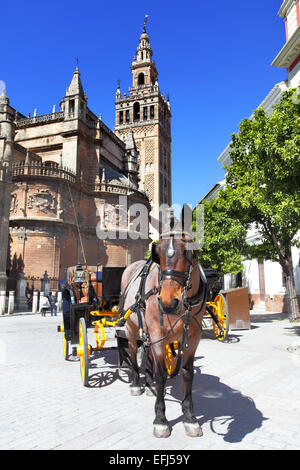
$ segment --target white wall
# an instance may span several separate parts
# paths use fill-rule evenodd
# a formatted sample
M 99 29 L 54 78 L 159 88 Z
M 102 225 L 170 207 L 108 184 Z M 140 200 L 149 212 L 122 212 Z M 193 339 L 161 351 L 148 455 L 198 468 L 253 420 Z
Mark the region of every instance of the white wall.
M 243 279 L 243 286 L 247 286 L 250 294 L 259 294 L 260 290 L 259 289 L 259 280 L 258 263 L 256 259 L 252 260 L 247 260 L 243 262 L 244 266 Z
M 294 275 L 296 291 L 297 295 L 300 295 L 300 251 L 298 248 L 294 247 L 292 247 L 292 254 L 294 271 Z
M 290 38 L 295 31 L 297 27 L 296 4 L 295 6 L 294 2 L 291 2 L 291 3 L 287 11 L 286 15 L 288 27 L 288 38 Z
M 300 62 L 298 62 L 298 64 L 294 67 L 292 71 L 288 73 L 288 84 L 289 88 L 298 88 L 296 87 L 300 86 Z
M 265 261 L 264 260 L 265 283 L 265 292 L 267 296 L 268 294 L 272 300 L 274 295 L 284 295 L 286 291 L 285 287 L 283 286 L 283 282 L 282 269 L 279 263 L 273 262 L 269 260 Z

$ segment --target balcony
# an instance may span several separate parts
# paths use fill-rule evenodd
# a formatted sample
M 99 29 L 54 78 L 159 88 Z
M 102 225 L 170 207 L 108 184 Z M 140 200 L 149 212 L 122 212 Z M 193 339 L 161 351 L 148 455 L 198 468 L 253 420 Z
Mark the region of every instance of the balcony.
M 127 196 L 134 193 L 145 196 L 145 192 L 138 189 L 132 185 L 120 182 L 110 182 L 105 180 L 105 177 L 100 181 L 99 176 L 97 175 L 94 182 L 85 181 L 69 169 L 65 167 L 60 167 L 53 163 L 40 163 L 42 162 L 28 164 L 24 162 L 17 163 L 14 163 L 12 167 L 12 178 L 14 182 L 28 178 L 30 179 L 39 178 L 58 178 L 70 183 L 77 185 L 79 190 L 83 189 L 88 192 L 97 195 L 97 193 L 115 193 Z
M 16 127 L 19 128 L 34 124 L 60 120 L 64 120 L 64 112 L 57 112 L 55 113 L 51 113 L 43 115 L 30 117 L 16 121 Z
M 47 164 L 39 162 L 35 163 L 27 164 L 23 162 L 14 163 L 12 167 L 12 174 L 13 180 L 26 176 L 27 177 L 47 177 L 58 178 L 66 180 L 72 183 L 77 183 L 77 178 L 75 173 L 65 167 L 63 168 L 53 163 Z

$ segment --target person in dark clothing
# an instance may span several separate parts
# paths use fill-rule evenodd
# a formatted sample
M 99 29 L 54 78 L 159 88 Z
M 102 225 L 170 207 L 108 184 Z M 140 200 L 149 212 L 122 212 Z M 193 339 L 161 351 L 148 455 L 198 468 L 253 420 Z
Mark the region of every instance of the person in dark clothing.
M 55 297 L 52 293 L 49 297 L 50 306 L 51 316 L 57 316 L 57 310 L 56 299 L 56 295 Z
M 62 290 L 62 307 L 64 323 L 65 335 L 65 337 L 67 340 L 71 339 L 71 325 L 70 327 L 71 321 L 71 296 L 70 292 L 68 288 L 64 287 Z

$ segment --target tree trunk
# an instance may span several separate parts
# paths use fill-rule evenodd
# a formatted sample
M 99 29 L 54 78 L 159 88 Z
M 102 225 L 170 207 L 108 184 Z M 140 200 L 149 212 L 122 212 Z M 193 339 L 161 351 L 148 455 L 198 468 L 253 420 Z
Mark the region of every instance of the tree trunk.
M 281 249 L 276 236 L 272 227 L 271 223 L 267 224 L 263 224 L 267 234 L 270 238 L 274 246 L 278 256 L 280 264 L 286 277 L 287 298 L 288 308 L 288 313 L 290 321 L 295 321 L 300 320 L 300 313 L 297 298 L 294 280 L 293 268 L 291 248 L 290 244 L 287 242 L 284 250 Z
M 294 280 L 292 259 L 291 252 L 292 251 L 288 250 L 290 251 L 286 260 L 286 263 L 284 271 L 286 275 L 287 300 L 288 304 L 288 313 L 290 321 L 295 321 L 300 320 L 300 313 L 297 298 Z

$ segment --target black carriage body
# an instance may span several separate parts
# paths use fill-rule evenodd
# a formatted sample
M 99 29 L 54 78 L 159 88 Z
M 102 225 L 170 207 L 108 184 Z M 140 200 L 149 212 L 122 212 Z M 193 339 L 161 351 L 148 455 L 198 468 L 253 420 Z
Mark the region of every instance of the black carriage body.
M 204 271 L 207 281 L 207 287 L 208 285 L 207 294 L 207 301 L 213 301 L 213 300 L 218 293 L 222 290 L 222 279 L 220 275 L 215 269 L 211 268 L 205 268 Z
M 121 280 L 123 272 L 126 267 L 103 267 L 102 276 L 102 296 L 103 300 L 119 300 L 121 287 Z
M 85 318 L 87 328 L 91 327 L 95 318 L 90 315 L 90 312 L 99 308 L 99 305 L 104 305 L 105 310 L 110 311 L 113 306 L 118 304 L 119 302 L 121 286 L 121 280 L 124 269 L 124 267 L 103 267 L 102 274 L 102 280 L 99 281 L 98 276 L 95 282 L 102 282 L 102 296 L 98 297 L 95 294 L 95 290 L 89 297 L 88 302 L 76 303 L 70 303 L 69 312 L 64 312 L 64 323 L 70 325 L 71 344 L 78 344 L 79 340 L 79 326 L 80 318 Z

